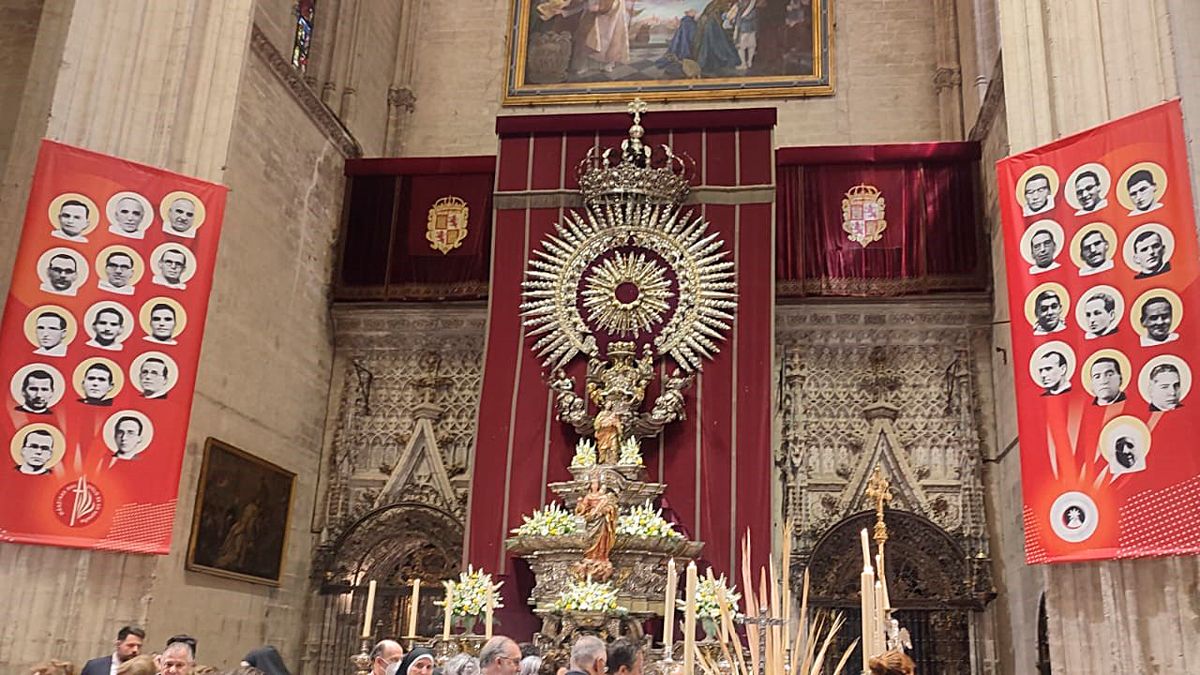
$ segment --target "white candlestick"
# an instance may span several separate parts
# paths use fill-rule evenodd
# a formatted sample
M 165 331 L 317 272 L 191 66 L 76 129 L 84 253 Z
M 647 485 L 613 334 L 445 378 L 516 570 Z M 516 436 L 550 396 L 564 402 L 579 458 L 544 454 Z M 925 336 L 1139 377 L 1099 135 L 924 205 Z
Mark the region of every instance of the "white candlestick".
M 493 607 L 494 603 L 491 591 L 489 591 L 487 598 L 485 620 L 486 618 L 485 629 L 485 639 L 490 640 L 493 635 Z
M 666 589 L 664 601 L 664 624 L 663 635 L 664 653 L 669 660 L 673 646 L 675 606 L 677 587 L 677 571 L 675 562 L 672 557 L 668 562 L 667 570 Z
M 370 580 L 368 588 L 368 594 L 366 602 L 366 608 L 362 633 L 361 637 L 365 639 L 371 637 L 371 624 L 373 616 L 373 608 L 376 590 L 376 580 Z
M 421 582 L 419 578 L 412 581 L 412 593 L 410 607 L 410 611 L 408 632 L 408 636 L 412 637 L 416 636 L 417 623 L 419 606 L 420 588 Z
M 443 582 L 445 587 L 444 600 L 444 617 L 442 635 L 443 641 L 448 641 L 450 635 L 452 614 L 453 596 L 453 592 L 450 586 L 449 582 Z
M 698 580 L 695 562 L 689 562 L 687 569 L 686 586 L 686 599 L 684 633 L 685 646 L 684 651 L 684 675 L 694 675 L 696 614 L 697 614 L 697 602 L 696 595 Z

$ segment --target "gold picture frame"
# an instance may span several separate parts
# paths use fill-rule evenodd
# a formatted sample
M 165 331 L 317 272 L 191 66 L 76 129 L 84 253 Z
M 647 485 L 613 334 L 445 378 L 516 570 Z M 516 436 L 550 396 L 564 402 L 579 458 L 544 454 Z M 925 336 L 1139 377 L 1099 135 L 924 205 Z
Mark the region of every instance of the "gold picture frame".
M 270 586 L 280 586 L 287 543 L 293 493 L 296 474 L 212 437 L 206 439 L 185 566 L 188 570 Z
M 832 0 L 510 0 L 506 85 L 502 104 L 512 106 L 626 101 L 635 96 L 650 101 L 699 100 L 832 95 L 834 91 L 831 63 L 832 43 Z M 623 11 L 625 29 L 619 26 Z

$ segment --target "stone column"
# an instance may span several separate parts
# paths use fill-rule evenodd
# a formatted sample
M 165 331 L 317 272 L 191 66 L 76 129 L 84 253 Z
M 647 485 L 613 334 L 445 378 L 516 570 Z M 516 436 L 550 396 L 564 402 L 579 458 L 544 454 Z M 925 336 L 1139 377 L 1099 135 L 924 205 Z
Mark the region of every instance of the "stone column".
M 1200 111 L 1193 102 L 1200 92 L 1196 77 L 1181 77 L 1181 72 L 1196 74 L 1197 53 L 1192 36 L 1197 16 L 1195 3 L 1154 0 L 1139 2 L 1083 2 L 1039 0 L 999 0 L 1008 131 L 1012 153 L 1024 150 L 1183 94 L 1185 117 L 1194 118 Z M 1052 661 L 1055 674 L 1118 672 L 1130 674 L 1200 672 L 1200 608 L 1195 590 L 1200 582 L 1200 558 L 1175 558 L 1042 566 L 1039 571 L 1046 596 Z M 1035 643 L 1036 634 L 1014 632 L 1013 642 Z M 1013 618 L 1014 627 L 1034 627 L 1033 616 Z M 1031 663 L 1016 663 L 1005 672 L 1030 673 Z M 999 429 L 1012 429 L 1014 420 L 997 419 Z M 998 289 L 996 305 L 1008 304 Z M 1001 253 L 994 268 L 1003 275 Z M 1005 288 L 999 276 L 995 288 Z
M 251 23 L 253 0 L 113 0 L 109 2 L 46 0 L 0 192 L 0 202 L 9 205 L 0 224 L 0 292 L 6 292 L 39 141 L 43 137 L 216 181 L 222 180 Z M 157 568 L 169 558 L 0 543 L 0 586 L 9 590 L 0 609 L 0 624 L 19 628 L 0 634 L 0 670 L 12 672 L 53 655 L 73 660 L 98 655 L 97 646 L 109 644 L 121 624 L 145 622 L 156 587 Z M 153 647 L 159 648 L 166 631 L 176 627 L 163 627 L 153 635 Z M 175 551 L 188 545 L 176 526 Z

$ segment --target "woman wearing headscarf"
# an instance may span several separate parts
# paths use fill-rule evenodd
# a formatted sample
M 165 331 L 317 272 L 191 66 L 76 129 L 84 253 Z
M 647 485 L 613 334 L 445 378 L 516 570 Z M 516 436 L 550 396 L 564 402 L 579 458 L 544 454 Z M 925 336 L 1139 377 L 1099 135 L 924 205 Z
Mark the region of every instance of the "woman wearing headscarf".
M 415 647 L 405 655 L 404 659 L 397 664 L 388 668 L 384 675 L 431 675 L 435 664 L 433 653 L 425 647 Z
M 245 656 L 241 665 L 255 667 L 266 675 L 291 675 L 276 648 L 268 645 L 254 649 Z

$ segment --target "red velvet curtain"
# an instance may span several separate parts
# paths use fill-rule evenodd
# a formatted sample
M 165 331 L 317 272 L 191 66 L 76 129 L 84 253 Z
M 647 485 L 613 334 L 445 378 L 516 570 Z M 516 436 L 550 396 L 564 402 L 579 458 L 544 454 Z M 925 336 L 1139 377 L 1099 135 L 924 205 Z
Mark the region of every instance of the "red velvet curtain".
M 841 296 L 882 296 L 945 291 L 973 291 L 987 288 L 986 266 L 983 245 L 986 239 L 977 219 L 975 165 L 978 149 L 974 144 L 955 143 L 908 146 L 881 146 L 891 152 L 868 153 L 862 148 L 798 148 L 779 150 L 777 172 L 776 261 L 777 291 L 780 296 L 828 295 Z M 860 185 L 877 187 L 883 200 L 883 216 L 887 223 L 880 240 L 863 245 L 851 240 L 844 226 L 843 202 L 849 190 Z

